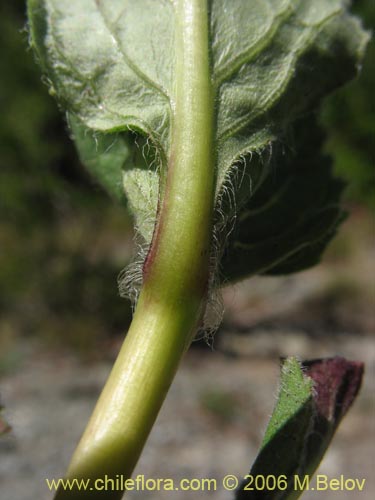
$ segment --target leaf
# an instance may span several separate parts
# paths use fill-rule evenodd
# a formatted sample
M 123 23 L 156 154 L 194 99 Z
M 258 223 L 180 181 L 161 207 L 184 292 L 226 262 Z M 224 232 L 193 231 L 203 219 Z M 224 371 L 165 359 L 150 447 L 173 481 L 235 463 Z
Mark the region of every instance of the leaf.
M 322 97 L 355 75 L 368 38 L 357 20 L 346 12 L 347 0 L 212 0 L 210 13 L 212 82 L 216 105 L 215 139 L 216 149 L 216 233 L 221 241 L 226 241 L 224 230 L 229 231 L 227 221 L 236 216 L 240 222 L 228 244 L 221 267 L 222 280 L 237 279 L 249 274 L 264 272 L 289 272 L 314 264 L 341 217 L 337 208 L 338 186 L 324 170 L 324 163 L 313 166 L 300 156 L 294 161 L 283 159 L 280 141 L 284 141 L 295 121 L 317 106 Z M 175 3 L 171 0 L 82 0 L 75 2 L 64 0 L 28 0 L 28 7 L 32 45 L 49 79 L 52 93 L 58 96 L 61 106 L 68 110 L 76 143 L 82 159 L 97 178 L 116 198 L 123 199 L 122 181 L 140 232 L 149 244 L 157 212 L 158 197 L 167 172 L 175 95 Z M 292 212 L 296 188 L 307 195 L 309 202 L 299 199 L 289 230 L 271 227 L 262 239 L 252 233 L 253 218 L 248 216 L 267 195 L 272 209 L 257 213 L 256 227 L 267 228 L 272 213 L 279 212 L 286 221 Z M 141 160 L 138 146 L 130 142 L 133 133 L 145 137 L 141 141 L 150 146 L 151 153 Z M 325 199 L 320 197 L 314 209 L 309 192 L 309 179 L 317 192 L 327 184 Z M 146 166 L 151 174 L 140 173 Z M 303 166 L 295 170 L 297 159 Z M 281 172 L 275 183 L 275 170 Z M 235 179 L 246 179 L 242 186 Z M 267 161 L 272 147 L 271 161 Z
M 321 154 L 323 136 L 313 117 L 307 117 L 297 122 L 291 131 L 290 136 L 286 141 L 291 149 L 276 151 L 274 157 L 270 161 L 270 173 L 253 195 L 242 208 L 228 240 L 226 251 L 222 259 L 223 273 L 226 279 L 235 280 L 245 275 L 260 274 L 284 274 L 302 270 L 317 263 L 326 245 L 334 234 L 338 225 L 346 217 L 339 204 L 344 184 L 332 176 L 330 159 Z
M 304 484 L 304 479 L 308 476 L 308 482 L 313 486 L 312 477 L 322 458 L 340 422 L 349 409 L 360 389 L 363 373 L 363 363 L 352 362 L 339 357 L 308 361 L 301 364 L 293 356 L 283 361 L 279 395 L 275 408 L 267 428 L 259 454 L 250 471 L 250 475 L 268 477 L 285 478 L 287 482 L 280 482 L 280 489 L 244 490 L 249 481 L 245 480 L 236 496 L 236 500 L 270 499 L 289 500 L 298 498 L 304 490 L 298 487 Z

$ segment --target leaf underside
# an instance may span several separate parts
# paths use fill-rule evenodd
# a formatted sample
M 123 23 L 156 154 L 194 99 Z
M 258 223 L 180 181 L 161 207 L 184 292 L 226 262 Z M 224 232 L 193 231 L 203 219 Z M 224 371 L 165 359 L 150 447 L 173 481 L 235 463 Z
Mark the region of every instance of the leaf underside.
M 302 270 L 317 263 L 326 245 L 334 234 L 338 225 L 345 217 L 339 204 L 343 183 L 332 177 L 330 160 L 321 154 L 323 136 L 312 116 L 296 122 L 288 139 L 288 147 L 280 145 L 269 163 L 271 172 L 260 187 L 243 207 L 235 223 L 222 259 L 222 266 L 226 272 L 225 276 L 233 280 L 238 279 L 243 275 L 264 274 L 284 274 Z
M 331 176 L 329 163 L 319 155 L 320 138 L 312 119 L 300 120 L 314 109 L 325 95 L 355 75 L 368 38 L 357 19 L 346 12 L 346 0 L 212 0 L 210 12 L 212 79 L 216 105 L 215 131 L 217 231 L 230 232 L 232 220 L 236 221 L 221 256 L 220 273 L 223 282 L 258 273 L 286 273 L 302 269 L 314 264 L 342 218 L 338 205 L 340 186 Z M 169 0 L 81 0 L 28 0 L 31 43 L 49 80 L 51 93 L 56 94 L 62 107 L 67 110 L 74 138 L 82 161 L 113 197 L 123 202 L 127 199 L 139 230 L 146 243 L 150 242 L 157 212 L 159 179 L 165 177 L 168 166 L 174 100 L 175 66 L 174 51 L 175 21 L 174 2 Z M 302 123 L 307 132 L 301 131 Z

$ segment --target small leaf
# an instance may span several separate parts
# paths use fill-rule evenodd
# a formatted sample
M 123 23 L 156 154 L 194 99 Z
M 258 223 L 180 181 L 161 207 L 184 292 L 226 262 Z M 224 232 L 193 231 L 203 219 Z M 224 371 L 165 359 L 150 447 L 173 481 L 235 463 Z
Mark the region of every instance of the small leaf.
M 130 159 L 132 152 L 132 146 L 129 140 L 125 134 L 116 134 L 106 135 L 102 133 L 93 131 L 85 127 L 75 117 L 69 116 L 69 123 L 75 142 L 80 145 L 78 150 L 80 159 L 94 178 L 96 178 L 111 196 L 118 201 L 125 203 L 126 199 L 123 187 L 122 170 L 124 164 Z
M 123 180 L 124 188 L 132 210 L 135 215 L 137 228 L 144 237 L 146 241 L 151 241 L 154 228 L 154 223 L 156 216 L 158 197 L 158 187 L 157 174 L 151 170 L 135 169 L 123 172 Z
M 353 402 L 360 388 L 363 372 L 363 364 L 337 357 L 305 362 L 301 366 L 295 358 L 289 358 L 283 361 L 279 397 L 266 431 L 259 455 L 251 469 L 250 475 L 285 477 L 287 482 L 282 484 L 280 489 L 252 491 L 243 489 L 249 481 L 247 479 L 237 492 L 236 500 L 271 499 L 296 499 L 303 493 L 295 485 L 303 483 L 304 476 L 308 475 L 310 480 L 321 460 L 341 420 Z M 296 476 L 300 477 L 300 483 L 295 482 Z

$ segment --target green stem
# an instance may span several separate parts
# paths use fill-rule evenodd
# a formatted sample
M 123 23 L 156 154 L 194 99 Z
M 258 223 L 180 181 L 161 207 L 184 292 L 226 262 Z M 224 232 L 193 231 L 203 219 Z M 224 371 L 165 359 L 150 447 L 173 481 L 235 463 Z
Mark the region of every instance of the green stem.
M 149 254 L 144 267 L 144 282 L 132 323 L 124 343 L 84 434 L 76 450 L 67 473 L 67 478 L 115 478 L 118 474 L 127 479 L 132 473 L 184 353 L 189 346 L 203 315 L 208 283 L 210 242 L 214 196 L 214 159 L 213 130 L 214 112 L 209 55 L 208 4 L 202 0 L 176 0 L 176 83 L 172 122 L 172 140 L 166 184 L 157 225 Z M 123 492 L 89 492 L 89 498 L 119 499 Z M 55 499 L 84 498 L 83 492 L 68 492 L 60 489 Z

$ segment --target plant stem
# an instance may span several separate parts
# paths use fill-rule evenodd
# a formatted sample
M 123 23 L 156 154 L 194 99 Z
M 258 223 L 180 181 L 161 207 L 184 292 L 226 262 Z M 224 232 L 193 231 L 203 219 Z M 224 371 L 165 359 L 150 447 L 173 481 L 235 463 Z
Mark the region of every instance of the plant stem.
M 210 243 L 214 197 L 214 155 L 213 132 L 214 111 L 209 54 L 208 3 L 202 0 L 176 0 L 176 63 L 175 67 L 176 83 L 172 122 L 172 138 L 166 184 L 152 244 L 144 266 L 144 282 L 132 323 L 121 350 L 84 434 L 77 448 L 67 473 L 67 478 L 114 478 L 118 475 L 128 478 L 132 473 L 183 355 L 190 344 L 204 312 L 208 284 Z M 122 495 L 121 491 L 89 491 L 88 498 L 119 499 Z M 70 492 L 59 489 L 55 499 L 84 498 L 84 492 Z

